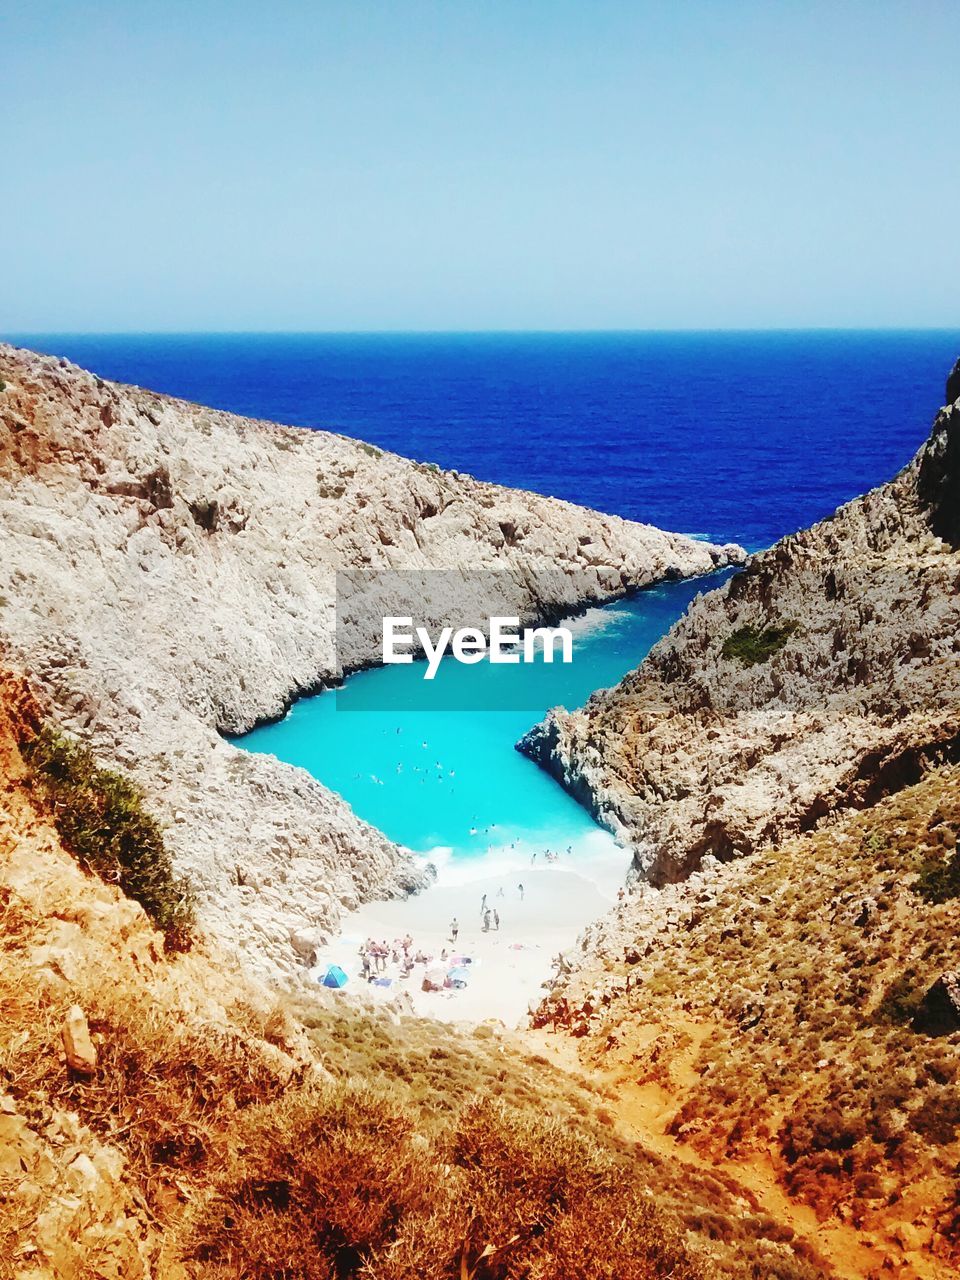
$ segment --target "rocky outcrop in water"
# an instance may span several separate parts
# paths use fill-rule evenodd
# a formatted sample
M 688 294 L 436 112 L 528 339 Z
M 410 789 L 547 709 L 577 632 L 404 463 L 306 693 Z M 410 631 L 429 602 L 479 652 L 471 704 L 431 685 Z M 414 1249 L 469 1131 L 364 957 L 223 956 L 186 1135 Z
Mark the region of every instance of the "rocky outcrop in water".
M 305 929 L 315 942 L 364 897 L 403 892 L 424 883 L 415 862 L 302 770 L 237 750 L 221 738 L 283 713 L 290 701 L 372 656 L 333 650 L 334 586 L 337 569 L 502 570 L 506 597 L 519 613 L 535 614 L 611 596 L 665 577 L 703 573 L 742 555 L 737 548 L 721 548 L 407 460 L 343 436 L 252 421 L 97 378 L 63 361 L 0 345 L 0 646 L 8 662 L 29 673 L 49 714 L 93 745 L 100 762 L 132 773 L 164 826 L 169 847 L 199 890 L 203 922 L 220 941 L 271 976 L 298 972 Z
M 726 586 L 698 599 L 641 666 L 613 689 L 599 692 L 579 711 L 556 710 L 518 744 L 632 846 L 638 871 L 656 884 L 683 879 L 709 854 L 725 860 L 814 825 L 843 806 L 864 806 L 918 778 L 931 763 L 960 753 L 960 402 L 941 410 L 927 444 L 895 479 L 840 509 L 834 516 L 756 556 Z

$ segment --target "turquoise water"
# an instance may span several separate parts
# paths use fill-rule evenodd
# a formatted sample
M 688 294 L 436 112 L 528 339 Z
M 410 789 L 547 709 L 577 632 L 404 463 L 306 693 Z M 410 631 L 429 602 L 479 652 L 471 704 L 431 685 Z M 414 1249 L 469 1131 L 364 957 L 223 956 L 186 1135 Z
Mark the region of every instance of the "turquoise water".
M 299 701 L 282 721 L 256 729 L 233 741 L 248 750 L 271 753 L 308 771 L 346 799 L 358 814 L 395 840 L 440 862 L 462 862 L 499 850 L 520 865 L 549 849 L 563 855 L 591 850 L 599 852 L 610 843 L 586 812 L 540 769 L 513 748 L 518 738 L 553 705 L 580 706 L 596 688 L 609 686 L 634 667 L 683 612 L 696 593 L 721 584 L 727 573 L 704 579 L 662 585 L 574 620 L 574 661 L 569 665 L 539 663 L 518 668 L 479 663 L 469 667 L 446 658 L 437 677 L 449 682 L 470 682 L 489 692 L 489 703 L 503 705 L 499 683 L 521 672 L 529 684 L 528 711 L 420 711 L 407 709 L 426 664 L 384 667 L 353 675 L 347 683 L 386 709 L 371 711 L 344 710 L 336 690 Z
M 704 534 L 756 550 L 829 514 L 840 503 L 891 477 L 925 438 L 959 345 L 957 329 L 894 332 L 810 331 L 749 333 L 45 335 L 19 339 L 26 344 L 70 357 L 101 374 L 256 417 L 333 428 L 402 454 L 671 529 Z M 421 677 L 417 668 L 396 667 L 355 677 L 350 688 L 366 688 L 396 712 L 344 712 L 333 693 L 301 702 L 283 723 L 257 730 L 241 743 L 308 768 L 389 835 L 419 850 L 447 849 L 463 865 L 498 842 L 560 848 L 600 836 L 584 813 L 512 746 L 551 704 L 579 705 L 594 688 L 615 682 L 669 626 L 698 586 L 670 585 L 610 610 L 571 668 L 522 668 L 533 694 L 525 712 L 418 713 L 399 709 Z M 503 705 L 503 669 L 480 665 L 443 674 L 444 681 L 477 683 Z

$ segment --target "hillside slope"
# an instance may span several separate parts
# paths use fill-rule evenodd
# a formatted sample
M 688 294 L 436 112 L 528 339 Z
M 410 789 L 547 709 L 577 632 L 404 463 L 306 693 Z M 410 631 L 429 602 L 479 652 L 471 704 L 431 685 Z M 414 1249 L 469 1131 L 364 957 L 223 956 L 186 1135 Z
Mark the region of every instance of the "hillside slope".
M 343 994 L 318 990 L 293 1002 L 261 988 L 214 950 L 169 955 L 141 909 L 110 886 L 81 871 L 61 845 L 23 752 L 38 728 L 41 713 L 21 680 L 0 669 L 0 1276 L 5 1280 L 298 1280 L 503 1280 L 520 1275 L 549 1280 L 749 1279 L 814 1280 L 829 1274 L 810 1244 L 773 1219 L 734 1181 L 673 1167 L 617 1131 L 614 1095 L 596 1092 L 583 1078 L 557 1070 L 515 1036 L 487 1025 L 468 1031 L 407 1016 L 401 1004 L 367 1009 Z
M 708 862 L 705 870 L 660 891 L 637 884 L 611 918 L 592 928 L 537 1015 L 540 1024 L 573 1034 L 582 1064 L 603 1074 L 635 1117 L 637 1133 L 668 1158 L 690 1160 L 764 1188 L 794 1227 L 812 1219 L 822 1248 L 847 1275 L 950 1279 L 960 1271 L 960 859 L 960 766 L 933 769 L 918 783 L 840 821 L 724 866 Z
M 133 774 L 166 827 L 169 847 L 198 890 L 205 926 L 229 949 L 270 977 L 293 976 L 317 939 L 364 897 L 393 894 L 423 882 L 408 855 L 356 817 L 342 801 L 302 771 L 233 749 L 219 737 L 281 713 L 290 700 L 371 655 L 333 652 L 334 586 L 337 569 L 501 569 L 506 600 L 521 614 L 603 597 L 670 575 L 704 573 L 739 553 L 415 463 L 341 436 L 256 422 L 99 379 L 63 361 L 0 345 L 0 650 L 34 678 L 34 687 L 56 719 L 92 745 L 102 762 Z
M 841 508 L 834 516 L 754 557 L 726 586 L 698 599 L 637 670 L 572 713 L 558 709 L 519 744 L 600 818 L 633 845 L 638 872 L 656 884 L 682 879 L 708 854 L 725 860 L 811 827 L 838 808 L 868 804 L 918 778 L 930 763 L 960 753 L 960 402 L 940 411 L 927 444 L 894 480 Z
M 636 671 L 574 712 L 555 711 L 520 744 L 635 848 L 635 876 L 618 909 L 586 930 L 559 968 L 536 1021 L 571 1037 L 582 1063 L 606 1076 L 642 1137 L 667 1158 L 740 1177 L 795 1227 L 810 1224 L 840 1275 L 948 1280 L 960 1269 L 960 853 L 960 402 L 939 412 L 929 440 L 897 478 L 755 558 L 726 586 L 699 599 Z M 947 390 L 960 397 L 955 374 Z

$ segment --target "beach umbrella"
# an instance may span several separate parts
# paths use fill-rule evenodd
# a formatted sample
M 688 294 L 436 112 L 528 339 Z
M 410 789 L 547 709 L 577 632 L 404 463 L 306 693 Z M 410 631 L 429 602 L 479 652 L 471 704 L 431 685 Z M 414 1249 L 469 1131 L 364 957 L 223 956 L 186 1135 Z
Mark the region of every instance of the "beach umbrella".
M 335 989 L 339 989 L 345 986 L 348 980 L 347 974 L 341 967 L 335 964 L 328 965 L 328 967 L 321 983 L 324 987 Z

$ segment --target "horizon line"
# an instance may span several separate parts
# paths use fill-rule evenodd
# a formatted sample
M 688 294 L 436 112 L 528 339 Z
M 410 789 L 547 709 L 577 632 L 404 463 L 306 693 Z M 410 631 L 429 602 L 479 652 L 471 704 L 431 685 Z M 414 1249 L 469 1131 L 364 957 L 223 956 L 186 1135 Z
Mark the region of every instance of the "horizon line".
M 356 337 L 525 336 L 655 335 L 738 334 L 875 333 L 945 333 L 960 332 L 960 325 L 826 325 L 714 326 L 549 328 L 403 328 L 337 329 L 333 328 L 303 329 L 296 328 L 260 329 L 0 329 L 0 342 L 21 338 L 68 337 Z

